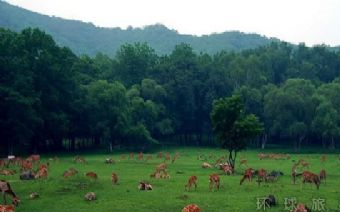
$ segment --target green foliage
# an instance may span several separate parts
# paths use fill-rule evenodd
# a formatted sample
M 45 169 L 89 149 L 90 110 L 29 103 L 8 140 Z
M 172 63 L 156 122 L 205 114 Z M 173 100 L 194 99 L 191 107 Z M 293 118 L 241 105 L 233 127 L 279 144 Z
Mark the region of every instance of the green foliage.
M 206 52 L 212 54 L 216 53 L 222 50 L 240 51 L 246 49 L 255 48 L 278 40 L 264 37 L 257 34 L 247 34 L 236 31 L 225 32 L 220 34 L 214 34 L 207 36 L 203 36 L 199 37 L 190 35 L 183 35 L 160 24 L 153 25 L 142 28 L 134 28 L 130 27 L 125 30 L 118 28 L 103 28 L 97 27 L 92 24 L 43 15 L 13 6 L 3 1 L 0 1 L 0 26 L 16 31 L 20 31 L 28 27 L 37 27 L 42 29 L 52 35 L 59 45 L 70 47 L 76 54 L 86 54 L 94 56 L 98 53 L 104 53 L 110 56 L 114 56 L 119 50 L 121 46 L 127 43 L 146 42 L 159 54 L 168 54 L 173 50 L 174 46 L 183 43 L 187 43 L 194 47 L 196 52 Z
M 248 140 L 260 134 L 263 130 L 262 125 L 256 116 L 252 114 L 248 115 L 244 114 L 244 106 L 240 96 L 233 96 L 228 98 L 224 98 L 214 101 L 211 116 L 213 131 L 217 136 L 223 147 L 229 151 L 229 161 L 234 168 L 237 152 L 238 152 L 246 148 L 248 143 Z

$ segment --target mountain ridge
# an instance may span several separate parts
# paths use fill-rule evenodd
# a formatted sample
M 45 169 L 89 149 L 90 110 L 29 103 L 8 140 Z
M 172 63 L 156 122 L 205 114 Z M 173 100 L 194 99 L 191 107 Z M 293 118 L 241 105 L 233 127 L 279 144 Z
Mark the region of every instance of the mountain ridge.
M 182 34 L 161 24 L 150 25 L 142 27 L 122 29 L 118 27 L 107 28 L 95 26 L 93 23 L 88 23 L 76 20 L 70 20 L 52 16 L 45 15 L 12 5 L 4 1 L 0 0 L 0 26 L 11 30 L 18 31 L 28 27 L 39 28 L 43 30 L 54 38 L 59 45 L 68 47 L 77 54 L 87 54 L 92 56 L 98 53 L 102 53 L 113 56 L 120 47 L 122 45 L 126 43 L 146 42 L 159 54 L 167 54 L 171 52 L 176 44 L 187 43 L 191 45 L 196 52 L 200 52 L 213 54 L 223 50 L 230 51 L 238 51 L 255 48 L 274 42 L 280 41 L 279 39 L 266 37 L 255 33 L 245 33 L 237 31 L 228 31 L 221 33 L 215 33 L 200 36 L 187 34 Z

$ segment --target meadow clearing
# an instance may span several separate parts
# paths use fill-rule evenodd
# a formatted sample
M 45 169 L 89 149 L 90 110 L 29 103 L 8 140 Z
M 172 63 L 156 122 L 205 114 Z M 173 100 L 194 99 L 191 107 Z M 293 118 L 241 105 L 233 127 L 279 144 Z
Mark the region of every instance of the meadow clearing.
M 279 160 L 266 159 L 261 160 L 257 157 L 261 150 L 249 150 L 240 152 L 236 164 L 236 173 L 230 176 L 224 175 L 222 171 L 216 168 L 204 169 L 200 166 L 205 161 L 203 156 L 199 161 L 197 155 L 204 155 L 209 163 L 214 164 L 219 157 L 227 154 L 226 150 L 207 148 L 176 148 L 162 151 L 170 153 L 172 157 L 177 152 L 181 155 L 174 163 L 168 162 L 168 171 L 171 177 L 170 179 L 158 179 L 150 178 L 150 174 L 154 171 L 156 166 L 165 160 L 156 158 L 158 152 L 152 153 L 153 159 L 145 162 L 146 157 L 151 154 L 144 154 L 144 161 L 138 161 L 136 153 L 133 161 L 129 160 L 128 153 L 99 154 L 87 154 L 81 155 L 87 160 L 88 164 L 75 163 L 73 159 L 75 155 L 67 155 L 59 156 L 60 161 L 50 161 L 48 178 L 28 181 L 20 181 L 18 173 L 12 176 L 0 176 L 0 179 L 10 182 L 13 190 L 20 197 L 21 202 L 16 209 L 17 212 L 85 212 L 95 211 L 100 212 L 180 212 L 184 206 L 192 203 L 197 204 L 203 212 L 246 212 L 257 211 L 257 198 L 267 197 L 270 193 L 274 195 L 279 205 L 266 210 L 274 212 L 285 211 L 285 198 L 296 198 L 298 203 L 304 203 L 311 207 L 313 206 L 313 199 L 324 199 L 327 211 L 339 211 L 340 195 L 340 167 L 338 154 L 328 154 L 325 162 L 321 161 L 322 154 L 307 153 L 303 154 L 291 154 L 291 159 Z M 291 168 L 298 159 L 303 159 L 311 164 L 309 170 L 315 173 L 319 173 L 321 169 L 325 169 L 327 173 L 327 183 L 322 182 L 319 190 L 313 185 L 308 184 L 302 185 L 300 177 L 295 185 L 291 181 Z M 239 185 L 245 166 L 240 166 L 238 161 L 242 158 L 247 159 L 248 166 L 257 169 L 263 168 L 269 171 L 278 170 L 283 172 L 284 176 L 280 177 L 276 183 L 263 183 L 259 186 L 255 179 L 251 182 L 246 181 L 241 185 Z M 212 172 L 220 174 L 222 188 L 218 191 L 209 191 L 209 176 Z M 191 175 L 195 175 L 199 178 L 197 190 L 185 191 L 184 187 Z M 65 180 L 62 176 L 63 172 L 73 166 L 80 172 L 75 176 Z M 153 191 L 138 191 L 138 183 L 143 180 L 150 182 L 153 187 Z M 90 202 L 84 200 L 84 195 L 91 191 L 97 194 L 97 200 Z M 111 172 L 118 173 L 118 185 L 111 185 Z M 92 171 L 98 174 L 98 180 L 89 179 L 84 173 Z M 104 164 L 105 159 L 111 157 L 115 160 L 116 164 Z M 33 192 L 39 193 L 39 198 L 31 200 L 28 195 Z M 46 163 L 51 156 L 43 156 L 41 161 Z M 119 159 L 122 154 L 127 155 L 125 160 Z M 285 152 L 276 150 L 266 152 Z M 213 154 L 213 158 L 208 157 Z

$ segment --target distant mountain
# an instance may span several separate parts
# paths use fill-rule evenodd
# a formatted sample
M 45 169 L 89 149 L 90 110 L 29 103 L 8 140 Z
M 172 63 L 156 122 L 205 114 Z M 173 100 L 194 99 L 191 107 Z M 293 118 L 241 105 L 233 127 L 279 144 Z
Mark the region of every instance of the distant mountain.
M 160 54 L 166 54 L 172 51 L 175 45 L 184 42 L 189 44 L 198 52 L 203 52 L 212 54 L 222 50 L 240 51 L 246 49 L 255 48 L 279 40 L 262 36 L 255 34 L 248 34 L 236 31 L 227 32 L 202 36 L 184 35 L 159 24 L 149 26 L 142 28 L 129 28 L 125 30 L 118 28 L 105 28 L 97 27 L 91 23 L 85 23 L 80 21 L 70 20 L 44 15 L 11 5 L 5 2 L 0 0 L 0 27 L 8 28 L 15 31 L 19 31 L 28 27 L 37 27 L 52 35 L 59 45 L 70 47 L 76 54 L 87 54 L 92 56 L 100 52 L 113 56 L 120 46 L 125 43 L 142 42 L 146 42 Z

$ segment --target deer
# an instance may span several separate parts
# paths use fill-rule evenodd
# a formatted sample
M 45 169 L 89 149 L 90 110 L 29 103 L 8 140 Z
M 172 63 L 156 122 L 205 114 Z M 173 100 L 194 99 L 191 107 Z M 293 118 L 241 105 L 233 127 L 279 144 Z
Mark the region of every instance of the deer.
M 130 153 L 129 156 L 129 160 L 133 160 L 134 158 L 134 153 Z
M 15 206 L 13 205 L 0 205 L 0 212 L 15 212 Z
M 209 175 L 209 188 L 211 192 L 214 186 L 215 187 L 216 187 L 218 191 L 220 187 L 220 178 L 216 173 L 212 173 L 214 174 Z
M 95 180 L 98 178 L 97 174 L 94 172 L 87 172 L 85 175 L 90 178 L 91 178 Z
M 48 177 L 48 173 L 47 168 L 41 168 L 41 170 L 40 168 L 35 176 L 35 179 L 42 178 L 47 178 Z
M 177 154 L 176 152 L 173 158 L 172 163 L 174 163 L 180 156 L 180 155 L 177 151 Z
M 248 179 L 249 183 L 250 182 L 252 181 L 252 177 L 254 172 L 254 169 L 250 168 L 249 168 L 247 169 L 246 169 L 242 179 L 240 181 L 240 185 L 243 185 L 241 184 L 245 181 L 244 180 Z
M 163 162 L 170 161 L 171 160 L 171 156 L 170 153 L 167 153 L 165 157 L 165 161 Z
M 144 154 L 143 156 L 143 152 L 140 152 L 138 155 L 138 160 L 141 160 L 139 161 L 143 160 Z
M 66 178 L 73 176 L 79 172 L 75 169 L 74 168 L 70 168 L 70 169 L 64 172 L 63 177 Z
M 222 169 L 226 175 L 232 175 L 233 174 L 233 170 L 232 166 L 228 164 L 224 164 L 223 166 L 222 164 Z
M 265 182 L 266 180 L 266 170 L 262 169 L 261 169 L 257 171 L 258 178 L 257 182 L 258 180 L 258 184 L 259 186 L 261 182 Z
M 157 158 L 163 158 L 163 152 L 159 152 L 157 156 Z
M 111 176 L 111 180 L 113 185 L 117 184 L 118 180 L 118 178 L 117 174 L 113 172 Z
M 319 189 L 320 183 L 320 179 L 318 175 L 308 171 L 304 171 L 302 174 L 302 178 L 303 178 L 302 182 L 304 183 L 306 182 L 310 183 L 314 183 L 316 185 L 317 189 Z
M 7 204 L 6 194 L 11 195 L 12 197 L 12 204 L 16 206 L 18 205 L 20 201 L 18 197 L 16 195 L 11 188 L 10 184 L 6 181 L 2 180 L 0 180 L 0 191 L 2 192 L 4 201 L 4 204 Z
M 31 155 L 26 159 L 29 160 L 32 162 L 39 162 L 40 160 L 40 155 L 36 154 L 32 155 Z
M 197 187 L 197 183 L 198 179 L 197 176 L 191 176 L 190 178 L 189 176 L 188 182 L 185 186 L 185 191 L 190 191 L 190 188 L 194 185 L 195 187 L 195 191 Z
M 200 208 L 195 204 L 191 204 L 186 206 L 182 209 L 182 212 L 201 212 Z
M 323 168 L 320 172 L 319 177 L 321 182 L 323 179 L 326 184 L 326 172 Z
M 165 171 L 167 167 L 166 163 L 162 163 L 157 166 L 156 167 L 156 171 L 158 172 Z

